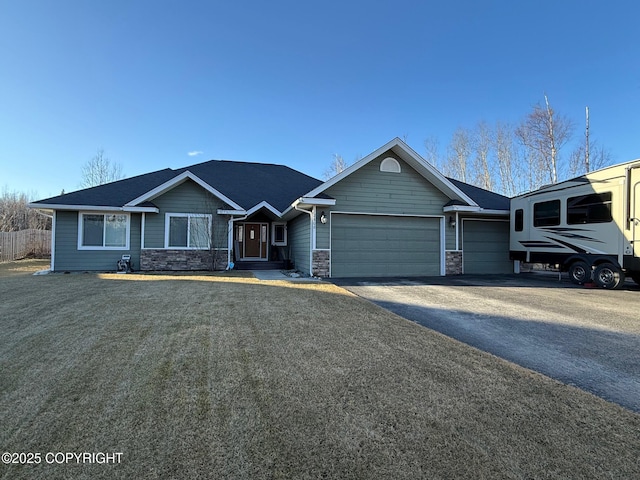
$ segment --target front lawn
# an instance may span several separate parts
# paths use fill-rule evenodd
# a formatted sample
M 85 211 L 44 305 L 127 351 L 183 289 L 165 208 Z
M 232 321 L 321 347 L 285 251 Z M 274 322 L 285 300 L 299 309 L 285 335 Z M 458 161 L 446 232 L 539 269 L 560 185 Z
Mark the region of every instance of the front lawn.
M 427 478 L 640 478 L 640 415 L 513 365 L 404 320 L 333 285 L 259 281 L 249 278 L 218 275 L 106 275 L 84 274 L 33 276 L 27 273 L 5 275 L 0 268 L 0 452 L 41 452 L 39 465 L 0 465 L 0 479 L 121 478 L 257 479 L 264 478 L 408 479 Z M 121 453 L 118 463 L 56 461 L 65 457 L 44 455 L 49 452 Z

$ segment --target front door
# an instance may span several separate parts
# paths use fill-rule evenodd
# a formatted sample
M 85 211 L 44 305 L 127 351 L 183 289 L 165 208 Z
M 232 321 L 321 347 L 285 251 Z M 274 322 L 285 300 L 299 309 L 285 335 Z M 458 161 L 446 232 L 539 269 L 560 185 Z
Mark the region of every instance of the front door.
M 244 236 L 243 241 L 244 253 L 243 257 L 249 259 L 266 259 L 266 254 L 267 250 L 266 248 L 267 240 L 266 236 L 267 232 L 267 224 L 253 223 L 244 224 Z

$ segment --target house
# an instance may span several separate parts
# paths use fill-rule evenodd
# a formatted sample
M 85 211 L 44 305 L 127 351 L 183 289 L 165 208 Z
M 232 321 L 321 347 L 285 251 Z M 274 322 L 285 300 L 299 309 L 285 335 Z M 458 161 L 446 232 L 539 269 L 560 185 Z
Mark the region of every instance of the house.
M 166 169 L 34 202 L 29 206 L 54 211 L 52 266 L 53 271 L 112 271 L 123 254 L 130 255 L 136 271 L 225 269 L 233 263 L 286 261 L 302 273 L 324 277 L 387 276 L 424 276 L 466 273 L 501 273 L 514 271 L 509 256 L 509 198 L 445 177 L 400 139 L 395 138 L 325 183 L 282 165 L 213 160 L 176 170 Z

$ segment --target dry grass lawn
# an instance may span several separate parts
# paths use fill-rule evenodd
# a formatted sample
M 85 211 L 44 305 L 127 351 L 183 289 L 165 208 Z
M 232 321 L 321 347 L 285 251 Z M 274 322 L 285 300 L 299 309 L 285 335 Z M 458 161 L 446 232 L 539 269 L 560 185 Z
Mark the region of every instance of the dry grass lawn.
M 399 318 L 332 285 L 267 282 L 235 276 L 76 274 L 28 275 L 43 264 L 0 265 L 0 452 L 113 452 L 122 452 L 120 464 L 76 464 L 0 465 L 1 479 L 109 478 L 262 479 L 279 478 L 391 479 L 512 478 L 640 478 L 640 416 L 583 392 L 518 367 Z

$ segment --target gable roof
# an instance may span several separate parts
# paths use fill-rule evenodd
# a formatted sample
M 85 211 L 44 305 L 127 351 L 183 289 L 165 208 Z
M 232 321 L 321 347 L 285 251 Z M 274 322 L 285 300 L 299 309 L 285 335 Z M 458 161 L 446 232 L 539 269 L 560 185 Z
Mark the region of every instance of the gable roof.
M 188 179 L 194 181 L 218 197 L 233 208 L 247 211 L 264 202 L 280 212 L 284 210 L 296 199 L 306 192 L 320 185 L 321 181 L 285 166 L 280 165 L 230 161 L 213 160 L 175 170 L 166 169 L 101 185 L 38 201 L 30 204 L 35 207 L 56 209 L 80 207 L 90 207 L 120 209 L 135 211 L 145 211 L 154 207 L 151 201 L 157 196 Z
M 352 174 L 375 159 L 390 151 L 407 163 L 426 179 L 451 199 L 450 205 L 464 205 L 472 211 L 485 210 L 509 210 L 509 198 L 444 176 L 433 166 L 425 160 L 398 137 L 384 145 L 305 195 L 305 198 L 319 197 L 326 190 L 348 176 Z
M 332 186 L 387 152 L 391 151 L 414 169 L 437 188 L 450 198 L 463 202 L 468 205 L 473 206 L 477 206 L 474 200 L 445 177 L 434 167 L 425 160 L 403 141 L 397 137 L 371 153 L 313 190 L 307 193 L 304 197 L 309 198 L 316 197 Z

